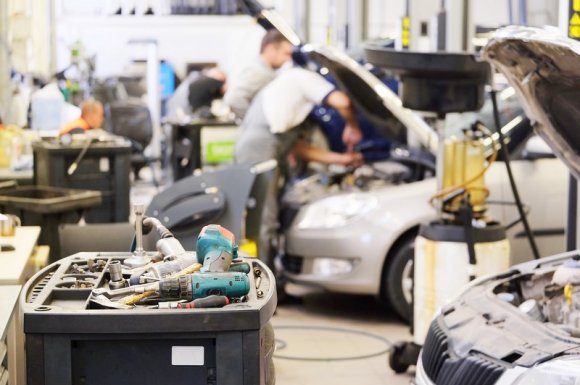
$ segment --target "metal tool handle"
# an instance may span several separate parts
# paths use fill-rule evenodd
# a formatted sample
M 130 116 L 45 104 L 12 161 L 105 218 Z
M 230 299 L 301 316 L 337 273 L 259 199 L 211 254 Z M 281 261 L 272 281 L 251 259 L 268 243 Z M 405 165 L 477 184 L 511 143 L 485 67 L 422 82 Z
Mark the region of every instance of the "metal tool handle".
M 144 205 L 140 204 L 136 204 L 133 208 L 135 216 L 135 236 L 136 242 L 135 255 L 141 256 L 145 255 L 145 251 L 143 245 L 143 225 Z
M 89 138 L 83 147 L 81 151 L 77 157 L 67 170 L 67 174 L 70 176 L 74 174 L 76 171 L 78 167 L 78 165 L 84 157 L 92 143 L 94 142 L 94 138 Z

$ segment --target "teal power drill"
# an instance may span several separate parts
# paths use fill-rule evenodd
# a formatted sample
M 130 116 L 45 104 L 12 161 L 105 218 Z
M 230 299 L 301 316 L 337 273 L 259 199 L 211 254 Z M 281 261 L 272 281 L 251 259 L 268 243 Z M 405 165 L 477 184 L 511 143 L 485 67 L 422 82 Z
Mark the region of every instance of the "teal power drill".
M 160 296 L 167 299 L 181 299 L 189 301 L 213 295 L 231 297 L 241 297 L 249 293 L 250 287 L 249 279 L 247 274 L 238 272 L 227 272 L 213 273 L 196 273 L 176 278 L 172 278 L 163 280 L 158 283 L 158 291 Z
M 180 299 L 190 301 L 212 295 L 231 297 L 241 297 L 249 293 L 250 287 L 249 279 L 245 268 L 250 266 L 246 263 L 236 264 L 241 266 L 233 266 L 231 261 L 237 257 L 237 247 L 233 233 L 220 225 L 206 225 L 198 235 L 196 250 L 198 262 L 203 265 L 200 272 L 176 278 L 164 279 L 155 284 L 154 290 L 158 292 L 161 297 L 167 299 Z
M 212 272 L 227 272 L 230 267 L 232 260 L 237 258 L 238 247 L 235 243 L 235 239 L 234 234 L 225 228 L 219 225 L 212 224 L 203 227 L 197 239 L 196 250 L 198 262 L 203 265 L 201 272 L 205 273 Z

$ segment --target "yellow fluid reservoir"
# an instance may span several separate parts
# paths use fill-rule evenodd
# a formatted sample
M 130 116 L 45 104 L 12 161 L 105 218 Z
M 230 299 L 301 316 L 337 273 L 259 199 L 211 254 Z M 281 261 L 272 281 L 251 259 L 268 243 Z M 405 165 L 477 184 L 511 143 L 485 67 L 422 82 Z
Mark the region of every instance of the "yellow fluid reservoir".
M 486 163 L 485 148 L 481 140 L 472 140 L 467 138 L 462 140 L 453 138 L 445 141 L 444 160 L 444 165 L 442 183 L 443 190 L 458 186 L 462 186 L 469 192 L 474 213 L 482 213 L 485 209 L 485 202 L 487 195 L 483 173 Z M 444 207 L 444 210 L 450 212 L 457 212 L 462 198 L 461 195 Z M 465 183 L 478 175 L 482 176 L 464 186 Z
M 414 341 L 419 345 L 423 344 L 433 318 L 441 307 L 461 293 L 466 284 L 470 283 L 470 277 L 477 278 L 506 271 L 510 265 L 510 246 L 500 225 L 496 228 L 476 230 L 475 243 L 476 265 L 470 265 L 467 243 L 450 239 L 445 239 L 446 233 L 440 231 L 440 235 L 436 230 L 434 237 L 424 234 L 425 226 L 421 230 L 421 234 L 415 239 L 414 270 Z M 463 231 L 462 226 L 448 226 L 452 235 Z M 477 232 L 489 234 L 478 239 Z M 442 239 L 433 239 L 438 237 Z

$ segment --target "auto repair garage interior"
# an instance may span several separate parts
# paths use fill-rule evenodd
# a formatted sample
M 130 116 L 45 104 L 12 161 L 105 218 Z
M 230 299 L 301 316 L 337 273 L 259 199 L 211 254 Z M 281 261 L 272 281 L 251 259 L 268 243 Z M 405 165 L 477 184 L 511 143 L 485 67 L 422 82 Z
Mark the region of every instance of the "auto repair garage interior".
M 0 0 L 0 385 L 202 384 L 207 385 L 387 384 L 444 385 L 580 385 L 580 273 L 578 195 L 580 168 L 580 0 Z

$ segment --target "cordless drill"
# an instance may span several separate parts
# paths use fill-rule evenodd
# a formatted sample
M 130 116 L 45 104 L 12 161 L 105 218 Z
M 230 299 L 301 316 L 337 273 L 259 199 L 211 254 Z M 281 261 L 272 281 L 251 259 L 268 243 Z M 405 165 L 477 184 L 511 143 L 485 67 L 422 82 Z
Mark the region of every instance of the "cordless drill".
M 233 259 L 237 258 L 238 247 L 235 243 L 235 238 L 232 232 L 219 225 L 212 224 L 203 227 L 197 239 L 196 248 L 198 262 L 203 265 L 201 270 L 203 273 L 214 272 L 227 272 Z
M 203 228 L 199 235 L 197 240 L 196 253 L 185 251 L 180 242 L 172 236 L 161 238 L 157 243 L 157 248 L 165 258 L 172 259 L 161 263 L 156 263 L 149 267 L 145 274 L 136 274 L 130 279 L 131 284 L 135 285 L 165 278 L 179 272 L 197 262 L 203 265 L 201 272 L 219 272 L 236 271 L 249 273 L 249 265 L 245 263 L 231 264 L 232 260 L 237 258 L 237 247 L 233 233 L 218 225 L 208 225 Z M 149 232 L 158 221 L 154 218 L 148 218 L 144 223 Z
M 232 297 L 241 297 L 248 294 L 250 288 L 248 275 L 242 272 L 234 272 L 228 271 L 233 259 L 237 258 L 237 247 L 233 233 L 219 225 L 208 225 L 203 228 L 198 237 L 196 245 L 196 249 L 198 262 L 202 264 L 201 273 L 196 273 L 178 278 L 168 279 L 159 282 L 159 293 L 161 297 L 185 299 L 189 301 L 213 295 Z
M 161 297 L 168 299 L 182 299 L 190 301 L 212 295 L 231 297 L 241 297 L 249 293 L 250 287 L 249 279 L 247 274 L 238 272 L 222 272 L 214 273 L 209 272 L 205 273 L 196 273 L 176 278 L 171 278 L 160 281 L 156 289 Z

